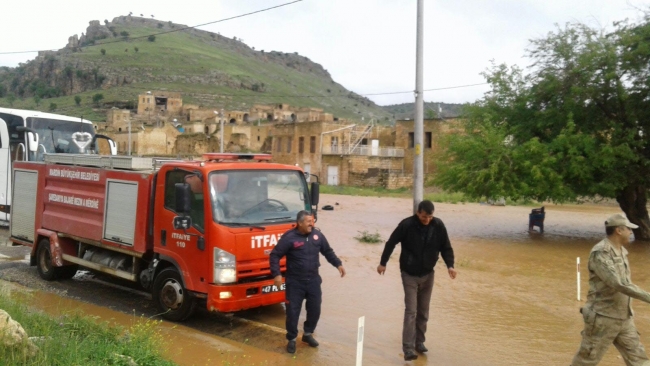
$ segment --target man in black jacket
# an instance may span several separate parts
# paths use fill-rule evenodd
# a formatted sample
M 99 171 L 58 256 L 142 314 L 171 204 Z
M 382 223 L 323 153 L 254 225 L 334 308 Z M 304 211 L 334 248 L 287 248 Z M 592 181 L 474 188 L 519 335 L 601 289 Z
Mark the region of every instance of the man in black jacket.
M 451 279 L 455 279 L 457 272 L 454 268 L 454 255 L 445 226 L 441 220 L 433 216 L 434 206 L 431 201 L 425 200 L 419 203 L 417 214 L 402 220 L 386 242 L 377 271 L 382 276 L 385 272 L 387 263 L 395 247 L 399 243 L 403 244 L 399 260 L 402 279 L 405 295 L 405 309 L 402 338 L 404 357 L 406 361 L 418 359 L 415 351 L 423 353 L 428 351 L 424 344 L 429 312 L 429 307 L 434 281 L 434 267 L 441 253 Z
M 280 259 L 286 255 L 286 306 L 287 352 L 295 354 L 298 331 L 297 327 L 303 300 L 306 300 L 306 319 L 302 341 L 315 348 L 319 345 L 312 335 L 318 322 L 320 315 L 322 298 L 321 285 L 322 281 L 318 271 L 320 265 L 319 254 L 323 254 L 329 263 L 339 270 L 341 277 L 345 276 L 345 270 L 340 259 L 336 255 L 325 237 L 318 229 L 314 228 L 313 216 L 305 211 L 300 211 L 297 215 L 297 226 L 283 234 L 270 255 L 270 267 L 271 273 L 274 277 L 275 284 L 279 289 L 282 284 L 282 276 L 280 270 Z

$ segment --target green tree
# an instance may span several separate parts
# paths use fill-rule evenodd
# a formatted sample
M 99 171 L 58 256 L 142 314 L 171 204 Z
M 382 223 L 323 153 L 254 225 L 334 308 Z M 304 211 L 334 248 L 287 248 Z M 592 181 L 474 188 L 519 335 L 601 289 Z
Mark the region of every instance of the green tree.
M 95 94 L 94 94 L 92 98 L 93 103 L 98 106 L 101 100 L 105 99 L 104 98 L 103 94 L 99 93 Z
M 105 55 L 106 54 L 106 50 L 102 48 L 100 51 L 102 55 Z
M 50 103 L 49 107 L 49 111 L 52 112 L 56 111 L 56 110 L 58 107 L 56 103 Z
M 484 74 L 492 89 L 484 98 L 468 108 L 460 133 L 448 136 L 443 143 L 446 148 L 441 157 L 435 182 L 447 190 L 463 192 L 470 197 L 491 197 L 530 198 L 542 201 L 573 202 L 589 199 L 614 198 L 631 221 L 639 225 L 634 231 L 636 239 L 650 240 L 650 220 L 646 206 L 648 189 L 650 185 L 650 97 L 650 17 L 646 16 L 643 22 L 636 24 L 619 22 L 610 34 L 579 24 L 570 24 L 558 28 L 546 37 L 532 41 L 527 56 L 533 60 L 529 74 L 519 68 L 493 64 Z
M 37 107 L 38 106 L 39 106 L 41 101 L 41 97 L 38 95 L 34 95 L 33 99 Z
M 80 105 L 82 98 L 78 95 L 77 94 L 74 98 L 75 103 L 78 107 Z
M 134 50 L 136 53 L 139 52 L 139 48 L 138 47 L 134 47 Z

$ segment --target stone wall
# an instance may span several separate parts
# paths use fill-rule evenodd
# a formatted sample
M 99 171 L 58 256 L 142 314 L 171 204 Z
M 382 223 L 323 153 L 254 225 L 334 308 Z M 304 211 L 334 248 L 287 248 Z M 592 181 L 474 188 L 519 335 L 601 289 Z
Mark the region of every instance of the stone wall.
M 209 138 L 204 134 L 182 134 L 177 137 L 173 152 L 174 155 L 189 156 L 199 156 L 205 153 L 212 152 L 220 152 L 219 140 L 215 138 Z M 229 152 L 225 147 L 224 151 Z
M 424 172 L 425 176 L 434 174 L 436 170 L 436 154 L 440 152 L 440 147 L 438 142 L 441 135 L 449 133 L 450 129 L 457 124 L 457 120 L 438 120 L 424 120 L 424 144 L 423 148 L 424 168 Z M 413 173 L 414 149 L 410 142 L 411 138 L 409 134 L 413 133 L 414 129 L 414 121 L 410 120 L 404 121 L 397 121 L 395 128 L 395 147 L 404 148 L 405 173 Z M 428 144 L 427 137 L 427 133 L 430 133 L 431 139 L 430 145 Z
M 169 125 L 167 125 L 159 128 L 147 128 L 143 131 L 141 128 L 133 129 L 131 133 L 131 154 L 141 156 L 151 156 L 170 155 L 174 152 L 174 148 L 177 138 L 181 133 Z M 126 155 L 128 151 L 129 134 L 127 129 L 120 131 L 114 131 L 106 134 L 116 142 L 119 155 Z

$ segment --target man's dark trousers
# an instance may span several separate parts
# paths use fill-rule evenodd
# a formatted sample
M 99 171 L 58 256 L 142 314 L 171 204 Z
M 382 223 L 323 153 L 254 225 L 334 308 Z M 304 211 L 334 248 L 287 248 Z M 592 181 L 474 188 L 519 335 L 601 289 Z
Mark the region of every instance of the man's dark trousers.
M 319 275 L 307 280 L 299 280 L 290 278 L 286 278 L 286 326 L 287 332 L 286 339 L 291 340 L 296 339 L 298 334 L 298 322 L 303 301 L 306 300 L 306 320 L 304 323 L 304 333 L 313 333 L 320 317 L 322 297 L 321 285 L 322 281 Z
M 434 272 L 421 277 L 415 276 L 411 276 L 404 272 L 401 272 L 402 280 L 405 293 L 405 309 L 402 340 L 404 352 L 410 351 L 414 351 L 416 343 L 423 343 L 425 340 L 425 336 L 429 314 L 429 307 L 434 281 Z

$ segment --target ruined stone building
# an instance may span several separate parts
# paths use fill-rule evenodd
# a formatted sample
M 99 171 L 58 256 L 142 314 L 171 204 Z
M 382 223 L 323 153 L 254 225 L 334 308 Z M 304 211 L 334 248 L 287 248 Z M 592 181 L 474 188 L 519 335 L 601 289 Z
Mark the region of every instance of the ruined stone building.
M 126 110 L 113 109 L 108 111 L 105 132 L 115 139 L 120 154 L 128 153 L 129 123 L 131 127 L 131 155 L 187 155 L 198 156 L 207 152 L 218 152 L 221 148 L 221 126 L 223 126 L 223 152 L 267 152 L 272 154 L 274 162 L 301 166 L 307 172 L 316 175 L 322 184 L 396 188 L 412 186 L 414 147 L 414 122 L 410 120 L 397 121 L 394 127 L 338 119 L 318 108 L 296 108 L 286 104 L 254 105 L 248 110 L 227 110 L 201 107 L 193 104 L 183 104 L 180 93 L 154 91 L 139 95 L 137 113 Z M 454 122 L 438 120 L 424 120 L 424 176 L 435 172 L 436 137 L 448 131 Z
M 155 91 L 149 91 L 144 94 L 140 94 L 138 97 L 138 105 L 137 114 L 142 116 L 154 114 L 171 115 L 177 115 L 181 113 L 183 105 L 181 95 L 177 92 Z
M 275 124 L 271 130 L 273 162 L 299 165 L 307 172 L 318 176 L 321 183 L 332 185 L 343 185 L 397 188 L 412 185 L 412 177 L 403 174 L 404 156 L 403 149 L 393 147 L 393 129 L 389 127 L 366 124 L 357 125 L 343 121 L 311 121 L 305 122 Z

